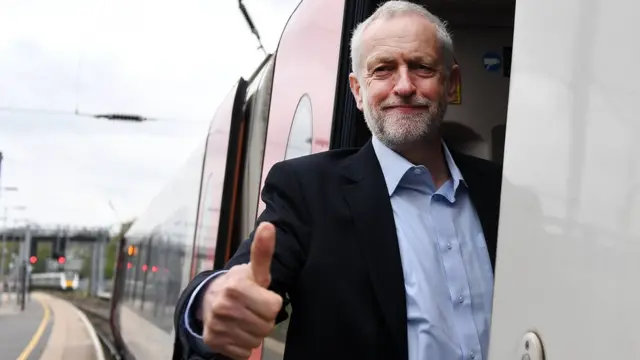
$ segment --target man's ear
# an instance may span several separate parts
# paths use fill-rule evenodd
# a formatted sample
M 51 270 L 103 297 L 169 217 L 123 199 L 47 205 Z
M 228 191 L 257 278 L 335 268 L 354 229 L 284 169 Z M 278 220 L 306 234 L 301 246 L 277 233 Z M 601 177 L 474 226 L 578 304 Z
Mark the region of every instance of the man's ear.
M 448 80 L 447 89 L 447 97 L 449 102 L 453 101 L 456 98 L 458 89 L 461 83 L 461 76 L 459 67 L 456 62 L 452 67 Z
M 363 107 L 362 105 L 363 101 L 362 98 L 361 87 L 357 77 L 355 73 L 351 73 L 349 76 L 350 88 L 355 100 L 357 106 L 360 111 L 363 111 Z

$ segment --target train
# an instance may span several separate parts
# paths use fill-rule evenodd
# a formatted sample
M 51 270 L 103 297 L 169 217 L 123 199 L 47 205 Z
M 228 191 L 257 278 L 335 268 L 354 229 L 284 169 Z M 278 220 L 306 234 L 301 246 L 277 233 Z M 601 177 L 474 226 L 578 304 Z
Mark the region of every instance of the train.
M 79 284 L 79 274 L 76 272 L 62 271 L 60 272 L 31 273 L 29 279 L 29 286 L 31 290 L 42 290 L 65 291 L 77 291 Z
M 589 0 L 557 3 L 551 0 L 492 0 L 460 1 L 420 0 L 431 12 L 446 20 L 454 36 L 456 60 L 462 71 L 461 86 L 445 117 L 451 140 L 463 152 L 502 164 L 503 174 L 490 350 L 490 359 L 571 359 L 636 358 L 638 352 L 640 291 L 632 285 L 640 271 L 640 227 L 632 220 L 640 215 L 640 159 L 635 138 L 640 132 L 636 103 L 640 88 L 640 74 L 633 71 L 639 48 L 633 36 L 640 23 L 633 18 L 640 3 L 630 0 Z M 332 149 L 362 146 L 371 136 L 349 90 L 349 39 L 355 26 L 373 12 L 381 1 L 301 0 L 283 28 L 276 51 L 268 54 L 250 77 L 239 78 L 215 111 L 209 129 L 176 176 L 154 199 L 120 241 L 111 306 L 111 324 L 118 346 L 138 360 L 171 355 L 174 341 L 173 319 L 176 301 L 189 280 L 202 270 L 221 268 L 253 228 L 256 216 L 264 207 L 259 195 L 267 173 L 276 162 Z M 287 321 L 279 324 L 250 359 L 282 359 L 287 332 Z M 135 340 L 141 332 L 154 335 L 145 341 Z M 141 331 L 141 323 L 153 330 Z

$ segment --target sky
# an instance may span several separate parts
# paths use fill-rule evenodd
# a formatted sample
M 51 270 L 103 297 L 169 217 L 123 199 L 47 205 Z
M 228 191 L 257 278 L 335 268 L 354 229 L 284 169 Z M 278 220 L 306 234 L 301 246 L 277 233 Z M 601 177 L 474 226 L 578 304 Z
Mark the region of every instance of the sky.
M 0 177 L 2 187 L 18 187 L 17 191 L 2 191 L 0 205 L 8 208 L 8 225 L 20 225 L 28 221 L 44 226 L 108 226 L 142 215 L 153 198 L 175 174 L 199 142 L 203 140 L 217 106 L 239 77 L 251 74 L 264 56 L 243 17 L 235 0 L 55 0 L 0 0 L 0 150 L 4 156 Z M 267 52 L 275 50 L 283 27 L 299 0 L 244 0 L 245 5 L 259 31 Z M 99 113 L 133 113 L 156 119 L 145 123 L 115 122 L 91 117 Z

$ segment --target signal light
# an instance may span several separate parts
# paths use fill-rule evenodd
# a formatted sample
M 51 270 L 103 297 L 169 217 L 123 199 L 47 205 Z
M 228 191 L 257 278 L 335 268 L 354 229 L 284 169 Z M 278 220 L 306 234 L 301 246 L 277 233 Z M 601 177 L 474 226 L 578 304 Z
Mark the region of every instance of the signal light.
M 66 260 L 64 256 L 60 256 L 58 259 L 58 263 L 61 264 L 65 264 Z
M 133 245 L 129 245 L 128 249 L 127 250 L 129 256 L 133 256 L 137 254 L 137 248 Z
M 31 256 L 29 260 L 31 264 L 35 264 L 37 261 L 37 257 L 35 256 Z

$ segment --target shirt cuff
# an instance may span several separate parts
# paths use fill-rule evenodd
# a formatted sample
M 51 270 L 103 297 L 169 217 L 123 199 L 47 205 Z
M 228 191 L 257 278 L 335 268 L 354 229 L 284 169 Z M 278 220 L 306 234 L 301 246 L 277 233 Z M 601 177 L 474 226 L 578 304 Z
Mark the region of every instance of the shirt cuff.
M 197 300 L 201 299 L 201 296 L 198 295 L 203 286 L 207 284 L 212 280 L 219 275 L 226 273 L 229 270 L 222 270 L 211 275 L 200 283 L 193 292 L 190 298 L 185 311 L 184 316 L 184 322 L 186 330 L 193 336 L 198 339 L 202 340 L 202 334 L 199 334 L 194 331 L 192 325 L 193 319 L 195 319 L 195 312 L 192 313 L 192 304 Z M 201 305 L 196 303 L 196 309 Z

